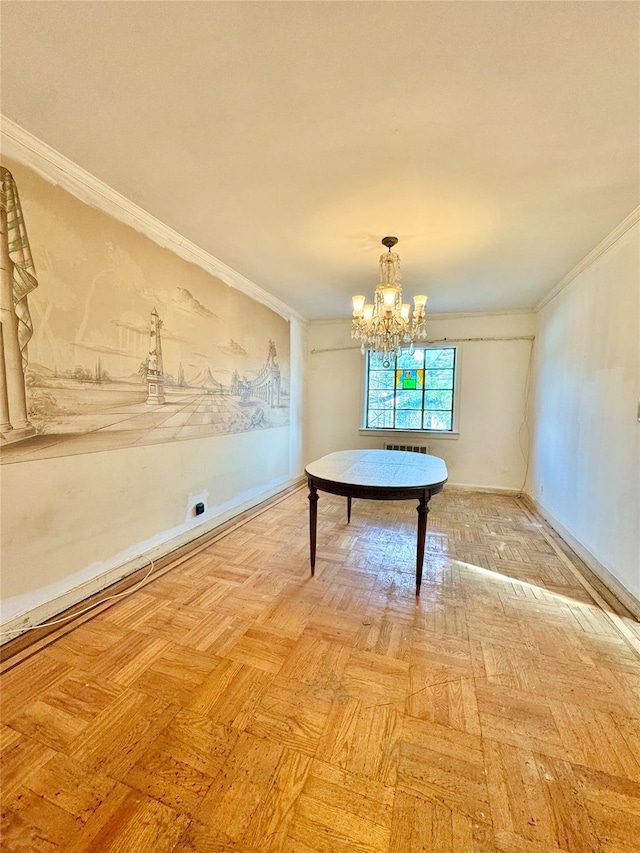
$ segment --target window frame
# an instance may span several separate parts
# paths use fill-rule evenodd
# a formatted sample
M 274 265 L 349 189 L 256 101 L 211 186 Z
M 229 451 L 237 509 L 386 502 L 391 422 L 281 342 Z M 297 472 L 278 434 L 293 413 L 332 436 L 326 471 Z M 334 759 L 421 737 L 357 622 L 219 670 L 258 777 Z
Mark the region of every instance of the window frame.
M 416 429 L 404 427 L 367 427 L 367 420 L 370 350 L 367 350 L 366 355 L 362 360 L 362 372 L 361 423 L 359 431 L 360 435 L 379 436 L 391 435 L 422 436 L 430 436 L 445 439 L 457 439 L 459 435 L 460 397 L 460 372 L 462 348 L 459 344 L 445 342 L 437 344 L 416 345 L 415 349 L 427 350 L 432 349 L 454 349 L 452 415 L 452 430 Z M 423 388 L 423 394 L 430 389 Z

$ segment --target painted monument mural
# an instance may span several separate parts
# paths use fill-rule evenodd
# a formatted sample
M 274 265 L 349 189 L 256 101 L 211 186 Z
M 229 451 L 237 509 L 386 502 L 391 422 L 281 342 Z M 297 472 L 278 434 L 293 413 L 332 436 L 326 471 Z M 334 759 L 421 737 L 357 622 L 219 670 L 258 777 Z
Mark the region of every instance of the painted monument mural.
M 0 320 L 0 457 L 4 463 L 281 427 L 289 423 L 289 323 L 276 313 L 98 211 L 85 206 L 60 188 L 52 187 L 24 167 L 12 168 L 26 188 L 22 204 L 12 172 L 2 166 Z

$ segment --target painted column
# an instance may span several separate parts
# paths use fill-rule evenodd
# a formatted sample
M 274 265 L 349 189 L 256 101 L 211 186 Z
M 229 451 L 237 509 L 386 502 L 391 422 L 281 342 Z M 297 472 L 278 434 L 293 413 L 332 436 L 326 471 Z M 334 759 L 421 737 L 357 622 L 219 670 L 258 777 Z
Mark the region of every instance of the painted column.
M 149 405 L 159 405 L 165 403 L 161 339 L 161 333 L 162 323 L 155 307 L 151 313 L 149 353 L 147 376 L 148 386 L 148 396 L 146 402 Z
M 6 376 L 2 324 L 0 321 L 0 437 L 12 430 L 12 426 L 10 420 L 7 391 Z

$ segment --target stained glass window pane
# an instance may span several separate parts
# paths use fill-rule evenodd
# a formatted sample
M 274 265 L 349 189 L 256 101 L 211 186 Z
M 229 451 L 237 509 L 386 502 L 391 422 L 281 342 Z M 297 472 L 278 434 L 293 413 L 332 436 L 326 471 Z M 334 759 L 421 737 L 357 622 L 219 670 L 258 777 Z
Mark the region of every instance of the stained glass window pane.
M 382 411 L 369 409 L 368 414 L 368 419 L 367 426 L 370 428 L 381 428 L 379 429 L 393 428 L 394 414 L 392 410 L 386 410 Z
M 422 407 L 422 391 L 406 391 L 400 390 L 396 392 L 396 409 L 416 409 L 420 410 Z
M 393 354 L 383 355 L 378 355 L 373 353 L 369 353 L 369 370 L 386 370 L 395 368 L 395 357 Z
M 425 392 L 425 403 L 424 401 L 425 410 L 450 410 L 452 407 L 452 396 L 453 392 L 448 390 L 433 390 Z
M 424 367 L 424 350 L 418 348 L 413 354 L 409 354 L 408 350 L 402 350 L 397 356 L 397 361 L 396 368 L 417 369 Z
M 443 411 L 433 411 L 429 412 L 425 411 L 424 416 L 423 429 L 438 430 L 452 430 L 452 413 Z
M 426 375 L 425 383 L 426 383 L 425 387 L 429 389 L 453 389 L 453 369 L 435 369 L 425 371 Z
M 394 378 L 394 371 L 388 369 L 386 370 L 379 370 L 371 371 L 369 379 L 369 389 L 373 390 L 386 389 L 390 389 L 393 394 Z
M 394 404 L 394 392 L 392 388 L 388 390 L 371 390 L 369 393 L 369 407 L 373 409 L 382 409 L 393 408 Z
M 425 349 L 425 366 L 428 368 L 453 368 L 454 364 L 454 351 L 452 347 L 440 349 L 436 348 Z
M 400 369 L 396 369 L 396 388 L 404 390 L 411 390 L 422 389 L 424 370 Z
M 396 429 L 421 429 L 421 411 L 404 410 L 400 410 L 396 412 L 395 425 Z

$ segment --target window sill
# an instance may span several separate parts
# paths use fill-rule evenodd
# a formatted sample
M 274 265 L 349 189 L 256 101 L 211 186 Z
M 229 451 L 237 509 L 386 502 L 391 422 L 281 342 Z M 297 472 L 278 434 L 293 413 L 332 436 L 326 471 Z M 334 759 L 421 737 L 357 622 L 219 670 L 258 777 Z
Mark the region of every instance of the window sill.
M 429 437 L 435 439 L 458 440 L 461 434 L 455 431 L 449 432 L 421 430 L 373 429 L 361 428 L 358 433 L 362 436 L 385 437 L 396 440 L 403 439 L 407 444 L 411 438 Z

